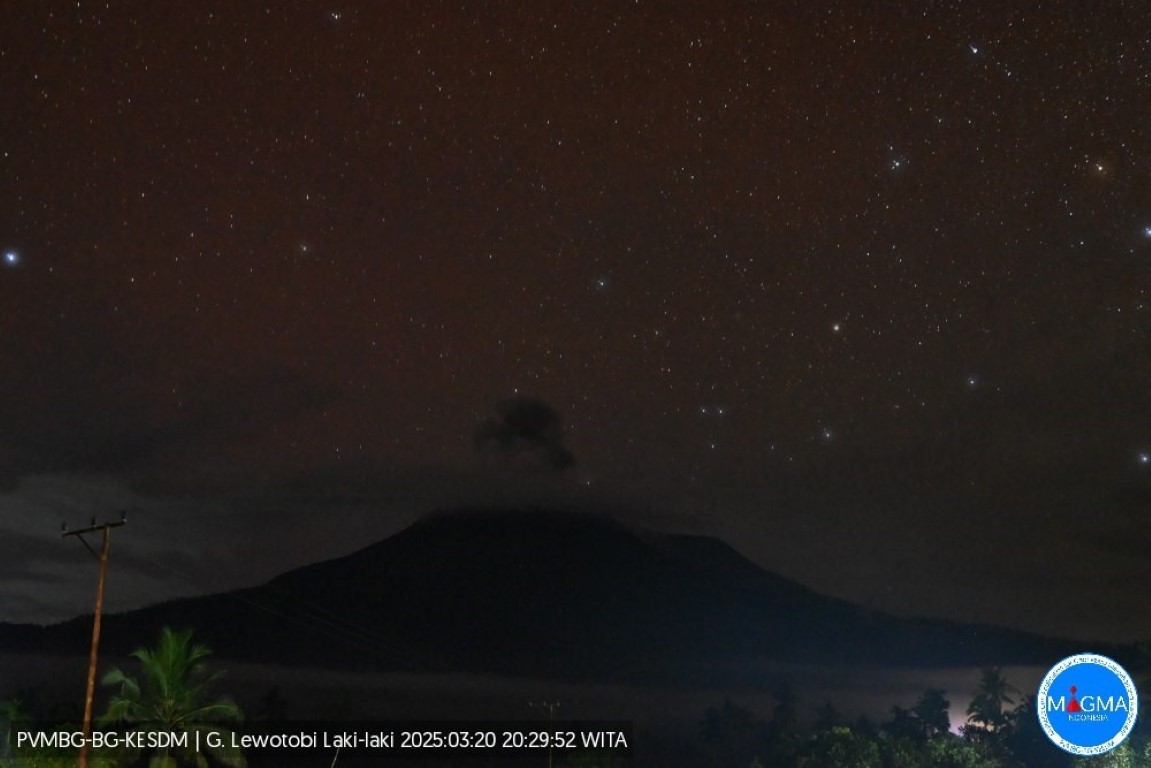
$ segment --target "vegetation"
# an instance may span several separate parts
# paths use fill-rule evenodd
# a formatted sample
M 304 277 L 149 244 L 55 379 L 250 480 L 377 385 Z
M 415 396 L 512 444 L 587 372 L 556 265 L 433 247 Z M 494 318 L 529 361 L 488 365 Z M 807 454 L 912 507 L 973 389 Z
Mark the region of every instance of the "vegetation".
M 231 740 L 225 725 L 242 722 L 243 718 L 240 708 L 229 699 L 214 698 L 211 688 L 222 674 L 209 672 L 205 660 L 211 653 L 205 646 L 191 643 L 191 631 L 175 632 L 165 626 L 155 649 L 139 648 L 132 655 L 140 664 L 140 677 L 132 677 L 117 668 L 109 672 L 103 680 L 104 685 L 118 687 L 100 721 L 100 725 L 124 727 L 141 732 L 205 734 L 209 731 L 224 734 L 224 746 L 212 748 L 206 738 L 201 740 L 203 752 L 196 752 L 190 739 L 188 747 L 160 747 L 149 757 L 149 768 L 205 767 L 214 763 L 229 768 L 244 768 L 246 762 L 241 752 L 228 746 Z M 138 754 L 130 752 L 118 757 L 129 761 L 139 758 Z
M 16 743 L 15 732 L 22 728 L 32 728 L 35 720 L 31 711 L 25 707 L 21 699 L 14 698 L 0 701 L 0 768 L 74 768 L 76 761 L 75 750 L 70 748 L 34 748 Z M 94 757 L 89 762 L 89 768 L 113 768 L 115 764 L 110 757 Z M 66 732 L 73 732 L 79 730 L 79 726 L 72 724 L 58 726 L 55 730 Z
M 1053 747 L 1039 726 L 1032 699 L 1010 685 L 998 667 L 982 669 L 979 688 L 966 710 L 968 720 L 954 731 L 949 716 L 951 703 L 942 689 L 928 688 L 910 708 L 892 706 L 888 719 L 877 725 L 865 719 L 849 724 L 829 700 L 818 706 L 812 728 L 801 729 L 797 693 L 788 685 L 774 688 L 775 705 L 765 721 L 729 699 L 706 710 L 695 734 L 687 734 L 661 764 L 741 768 L 1151 768 L 1151 722 L 1143 716 L 1132 736 L 1120 747 L 1101 757 L 1076 759 Z M 104 677 L 104 684 L 114 689 L 98 726 L 145 732 L 223 732 L 227 744 L 228 726 L 243 721 L 237 704 L 212 692 L 221 675 L 207 668 L 208 648 L 192 642 L 191 633 L 164 628 L 154 649 L 138 648 L 132 655 L 140 665 L 137 677 L 115 668 Z M 32 748 L 16 744 L 12 733 L 35 722 L 57 722 L 61 732 L 78 732 L 75 715 L 37 700 L 34 691 L 0 702 L 0 768 L 69 768 L 75 764 L 74 748 Z M 130 751 L 96 751 L 90 756 L 90 768 L 111 768 L 146 764 L 150 768 L 210 767 L 247 768 L 243 754 L 226 748 L 199 752 L 162 748 L 146 755 Z M 557 764 L 586 766 L 619 765 L 618 757 L 592 750 L 563 756 Z M 259 708 L 263 718 L 281 719 L 286 705 L 278 690 L 271 690 Z M 1140 682 L 1147 694 L 1149 679 Z
M 990 667 L 983 670 L 979 690 L 967 709 L 968 721 L 964 728 L 965 734 L 974 738 L 995 741 L 992 737 L 1010 727 L 1009 714 L 1009 706 L 1015 703 L 1013 696 L 1020 692 L 1009 684 L 998 667 Z
M 888 720 L 877 726 L 865 721 L 847 725 L 829 701 L 817 708 L 814 728 L 804 734 L 796 725 L 794 693 L 787 687 L 776 693 L 777 705 L 768 721 L 757 721 L 751 712 L 729 701 L 707 710 L 699 726 L 699 764 L 719 768 L 986 768 L 1151 768 L 1151 739 L 1146 719 L 1127 742 L 1106 756 L 1077 760 L 1052 745 L 1039 726 L 1032 701 L 1009 684 L 998 667 L 983 669 L 978 691 L 967 709 L 968 720 L 953 733 L 948 712 L 950 704 L 943 689 L 927 689 L 911 708 L 893 707 Z

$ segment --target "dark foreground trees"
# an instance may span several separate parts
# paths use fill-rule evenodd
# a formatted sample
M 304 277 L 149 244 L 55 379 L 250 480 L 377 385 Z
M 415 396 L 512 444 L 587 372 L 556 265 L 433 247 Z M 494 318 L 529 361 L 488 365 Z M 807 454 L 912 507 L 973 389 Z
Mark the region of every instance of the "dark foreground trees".
M 1033 699 L 1012 688 L 999 668 L 988 668 L 982 671 L 980 686 L 967 711 L 969 720 L 954 734 L 948 713 L 950 704 L 943 689 L 928 689 L 911 708 L 892 707 L 889 719 L 877 726 L 865 720 L 847 725 L 829 701 L 818 708 L 814 728 L 802 732 L 794 718 L 795 702 L 789 688 L 780 697 L 785 717 L 777 718 L 779 706 L 766 721 L 756 720 L 753 713 L 727 700 L 722 707 L 709 709 L 700 725 L 701 754 L 697 764 L 741 768 L 756 766 L 776 768 L 1151 768 L 1151 728 L 1145 720 L 1128 741 L 1106 756 L 1077 760 L 1052 744 L 1039 726 Z
M 222 673 L 210 671 L 205 662 L 210 652 L 205 646 L 192 643 L 190 631 L 176 632 L 165 626 L 154 649 L 138 648 L 132 655 L 139 663 L 139 676 L 131 676 L 117 668 L 110 671 L 103 680 L 104 685 L 117 687 L 100 722 L 106 727 L 124 727 L 135 731 L 165 733 L 189 733 L 189 747 L 161 747 L 149 756 L 148 768 L 206 767 L 213 764 L 230 768 L 244 768 L 246 763 L 242 753 L 230 747 L 227 725 L 241 722 L 243 718 L 240 708 L 229 699 L 216 697 L 212 689 Z M 210 731 L 224 734 L 224 746 L 212 748 L 207 738 L 199 739 L 203 752 L 197 752 L 191 747 L 197 730 L 204 736 Z M 121 759 L 134 760 L 140 755 L 127 753 Z

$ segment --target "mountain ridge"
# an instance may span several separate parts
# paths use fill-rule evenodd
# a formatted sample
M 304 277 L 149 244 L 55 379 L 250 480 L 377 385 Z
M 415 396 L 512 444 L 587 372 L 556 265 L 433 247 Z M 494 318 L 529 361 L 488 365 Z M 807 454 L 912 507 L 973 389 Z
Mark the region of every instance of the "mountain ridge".
M 349 554 L 288 571 L 259 586 L 215 595 L 175 600 L 104 618 L 102 652 L 117 656 L 152 640 L 160 626 L 189 627 L 221 657 L 295 665 L 373 670 L 476 673 L 611 682 L 707 684 L 744 680 L 766 661 L 834 666 L 921 667 L 1046 664 L 1082 649 L 1078 644 L 983 625 L 890 616 L 823 595 L 753 564 L 726 543 L 710 537 L 642 531 L 604 515 L 527 508 L 450 511 L 425 516 L 402 531 Z M 87 648 L 90 616 L 41 629 L 0 625 L 0 650 L 61 652 Z

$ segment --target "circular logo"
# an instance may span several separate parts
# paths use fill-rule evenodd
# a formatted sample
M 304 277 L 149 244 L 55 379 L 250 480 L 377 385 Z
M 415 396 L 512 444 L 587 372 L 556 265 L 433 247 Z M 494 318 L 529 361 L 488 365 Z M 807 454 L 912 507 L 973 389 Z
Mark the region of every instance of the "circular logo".
M 1040 724 L 1047 735 L 1057 746 L 1074 755 L 1087 756 L 1101 755 L 1117 747 L 1131 733 L 1137 718 L 1137 691 L 1130 675 L 1117 663 L 1108 657 L 1084 652 L 1064 659 L 1051 668 L 1043 679 L 1038 692 L 1037 711 Z

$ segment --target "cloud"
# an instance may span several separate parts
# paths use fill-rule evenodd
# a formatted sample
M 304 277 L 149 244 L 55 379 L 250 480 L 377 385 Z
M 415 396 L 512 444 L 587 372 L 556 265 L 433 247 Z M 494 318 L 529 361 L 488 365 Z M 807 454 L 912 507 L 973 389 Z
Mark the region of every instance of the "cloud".
M 562 424 L 558 413 L 544 401 L 531 397 L 518 397 L 500 402 L 496 407 L 497 415 L 483 422 L 476 430 L 474 442 L 481 454 L 497 457 L 517 467 L 561 471 L 575 465 L 575 457 L 563 443 L 564 439 Z

